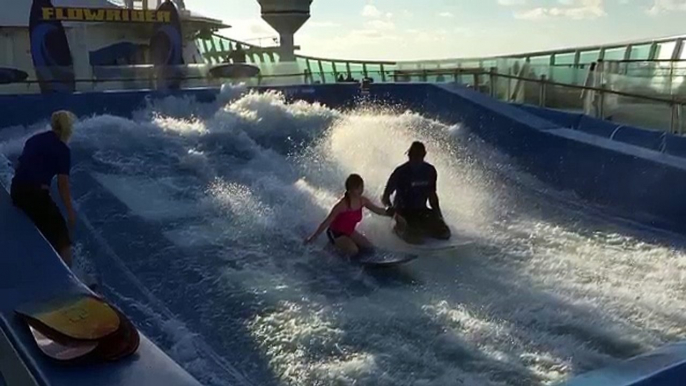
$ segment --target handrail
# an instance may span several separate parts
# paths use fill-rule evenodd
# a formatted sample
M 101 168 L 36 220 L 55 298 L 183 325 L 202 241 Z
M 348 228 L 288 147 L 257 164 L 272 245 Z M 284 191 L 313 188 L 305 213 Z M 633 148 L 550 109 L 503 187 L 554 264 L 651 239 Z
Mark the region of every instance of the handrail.
M 492 76 L 515 80 L 586 91 L 590 91 L 639 99 L 660 103 L 686 105 L 686 99 L 676 97 L 664 98 L 620 91 L 597 87 L 556 82 L 543 78 L 531 78 L 470 68 L 456 69 L 406 70 L 390 70 L 382 72 L 392 78 L 396 76 L 406 76 L 447 75 Z M 154 81 L 157 77 L 151 77 L 84 79 L 75 79 L 74 83 L 98 83 Z M 335 76 L 335 72 L 299 72 L 297 73 L 258 75 L 257 79 L 271 79 L 301 77 L 313 77 L 328 75 Z M 164 77 L 165 81 L 209 80 L 220 81 L 227 78 L 190 75 L 192 76 L 176 76 Z M 41 82 L 48 83 L 64 83 L 58 80 L 46 81 L 40 81 L 36 79 L 27 79 L 13 84 L 37 84 Z M 350 71 L 351 74 L 381 74 L 381 71 Z
M 329 62 L 335 62 L 357 64 L 367 64 L 374 65 L 378 64 L 389 65 L 394 65 L 397 63 L 394 61 L 377 61 L 371 60 L 349 59 L 326 58 L 300 54 L 297 54 L 296 57 L 299 58 L 306 59 Z M 265 47 L 258 46 L 250 43 L 244 43 L 238 40 L 230 38 L 215 33 L 211 35 L 219 38 L 224 39 L 250 47 L 250 49 L 254 49 L 257 51 L 263 50 Z M 268 48 L 274 48 L 273 46 Z
M 662 98 L 639 94 L 628 93 L 626 92 L 590 86 L 586 86 L 563 83 L 552 81 L 545 79 L 527 78 L 504 74 L 494 73 L 495 76 L 532 82 L 541 83 L 548 85 L 571 88 L 581 90 L 598 92 L 618 95 L 619 96 L 629 97 L 639 99 L 643 99 L 658 102 L 671 104 L 673 103 L 682 104 L 686 104 L 686 100 L 677 97 L 667 98 Z M 486 72 L 481 75 L 490 75 L 491 73 Z
M 581 90 L 599 92 L 640 99 L 650 100 L 655 102 L 668 103 L 686 104 L 686 99 L 682 99 L 677 97 L 669 98 L 663 98 L 639 94 L 635 94 L 626 92 L 596 87 L 557 82 L 546 79 L 530 78 L 513 75 L 494 72 L 482 71 L 474 71 L 474 69 L 452 69 L 450 70 L 433 69 L 429 70 L 401 70 L 397 72 L 405 76 L 423 76 L 429 74 L 433 76 L 438 75 L 460 75 L 493 76 L 536 83 L 569 88 Z
M 686 99 L 676 97 L 666 98 L 620 91 L 599 87 L 562 83 L 549 80 L 544 76 L 540 78 L 535 78 L 499 73 L 493 67 L 490 72 L 482 68 L 454 68 L 452 69 L 410 70 L 369 70 L 345 71 L 348 75 L 355 76 L 360 75 L 361 79 L 352 81 L 358 84 L 366 78 L 383 83 L 390 83 L 397 82 L 398 78 L 404 80 L 410 77 L 418 77 L 425 80 L 429 74 L 433 77 L 441 75 L 454 77 L 456 83 L 459 76 L 473 77 L 475 86 L 482 84 L 486 85 L 490 83 L 491 96 L 496 97 L 496 79 L 500 77 L 506 79 L 535 83 L 539 86 L 539 92 L 538 99 L 541 106 L 546 107 L 546 86 L 552 86 L 577 90 L 594 92 L 600 95 L 601 107 L 593 115 L 603 119 L 603 101 L 605 95 L 614 95 L 656 103 L 663 103 L 672 109 L 672 116 L 669 126 L 671 132 L 682 133 L 682 125 L 679 117 L 681 109 L 686 105 Z M 110 83 L 119 82 L 124 83 L 137 82 L 144 83 L 139 86 L 133 86 L 142 91 L 155 90 L 155 83 L 159 81 L 172 82 L 204 81 L 205 83 L 196 85 L 186 84 L 185 87 L 207 87 L 224 82 L 227 78 L 198 75 L 158 77 L 156 72 L 152 72 L 142 77 L 133 77 L 90 79 L 77 79 L 73 82 L 77 84 L 90 83 L 94 91 L 99 83 Z M 269 79 L 291 78 L 291 83 L 283 83 L 294 85 L 309 86 L 319 84 L 335 84 L 339 83 L 336 76 L 344 72 L 329 72 L 319 71 L 313 72 L 303 71 L 294 73 L 261 75 L 238 81 L 247 81 L 249 85 L 269 85 Z M 40 83 L 37 79 L 28 79 L 12 84 L 17 85 L 24 85 L 28 86 Z M 74 92 L 89 92 L 89 90 L 81 88 Z M 63 83 L 58 80 L 48 81 L 48 83 Z M 481 77 L 485 77 L 490 80 L 483 83 Z M 370 78 L 378 74 L 381 79 Z M 511 100 L 508 90 L 507 102 Z M 120 89 L 130 91 L 132 87 Z M 352 82 L 344 81 L 341 84 L 349 84 Z

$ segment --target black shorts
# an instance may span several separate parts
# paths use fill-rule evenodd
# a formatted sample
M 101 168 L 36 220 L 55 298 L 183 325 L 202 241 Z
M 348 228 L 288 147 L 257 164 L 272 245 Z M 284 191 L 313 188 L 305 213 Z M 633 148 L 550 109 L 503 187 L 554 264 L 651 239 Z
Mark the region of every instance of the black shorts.
M 439 239 L 449 239 L 451 235 L 450 229 L 441 217 L 434 211 L 428 208 L 423 209 L 401 209 L 396 212 L 406 220 L 409 228 L 408 231 Z
M 28 216 L 43 235 L 58 253 L 72 244 L 66 223 L 59 209 L 50 196 L 49 191 L 41 188 L 30 186 L 24 186 L 13 183 L 11 187 L 11 196 L 14 205 L 19 208 Z
M 347 236 L 346 234 L 333 230 L 330 228 L 328 228 L 326 232 L 326 234 L 331 244 L 335 244 L 335 240 L 343 236 Z

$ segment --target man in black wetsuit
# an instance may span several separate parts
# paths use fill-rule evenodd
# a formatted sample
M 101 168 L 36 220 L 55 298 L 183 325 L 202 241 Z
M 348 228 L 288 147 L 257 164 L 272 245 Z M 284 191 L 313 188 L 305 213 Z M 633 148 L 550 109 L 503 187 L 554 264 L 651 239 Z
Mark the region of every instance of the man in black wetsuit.
M 382 203 L 388 207 L 391 206 L 390 196 L 395 192 L 393 207 L 400 218 L 396 221 L 395 232 L 407 242 L 413 244 L 422 244 L 425 236 L 447 241 L 451 236 L 451 232 L 443 219 L 436 190 L 437 172 L 434 166 L 424 161 L 426 153 L 424 144 L 420 142 L 413 142 L 408 152 L 409 161 L 395 169 L 388 181 L 382 197 Z M 426 207 L 427 199 L 431 208 Z

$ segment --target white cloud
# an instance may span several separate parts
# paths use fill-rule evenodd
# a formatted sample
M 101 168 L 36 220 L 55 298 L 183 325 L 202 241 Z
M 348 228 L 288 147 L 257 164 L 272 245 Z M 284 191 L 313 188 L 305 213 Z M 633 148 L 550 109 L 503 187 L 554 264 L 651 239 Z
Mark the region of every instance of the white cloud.
M 366 4 L 368 5 L 365 5 L 362 11 L 362 16 L 372 18 L 376 18 L 381 16 L 382 15 L 378 8 L 375 6 L 370 4 Z
M 647 13 L 653 15 L 658 15 L 658 14 L 670 11 L 686 11 L 686 0 L 654 0 L 653 6 L 647 10 Z
M 454 17 L 453 13 L 449 12 L 445 11 L 447 12 L 442 12 L 438 14 L 438 16 L 446 18 L 452 18 Z
M 279 36 L 266 22 L 259 18 L 250 18 L 246 19 L 238 19 L 232 20 L 231 36 L 238 39 L 254 39 L 275 36 Z
M 568 18 L 577 20 L 584 19 L 595 19 L 606 15 L 604 8 L 604 0 L 557 0 L 563 6 L 557 7 L 539 7 L 523 11 L 519 11 L 514 13 L 515 18 L 529 20 L 540 20 L 552 18 Z
M 386 31 L 395 29 L 395 25 L 393 22 L 384 20 L 376 19 L 377 20 L 372 20 L 366 23 L 365 24 L 366 29 L 376 30 L 381 31 Z
M 313 22 L 309 22 L 305 25 L 312 27 L 324 28 L 333 27 L 338 27 L 342 25 L 339 23 L 334 22 L 330 21 L 311 21 Z

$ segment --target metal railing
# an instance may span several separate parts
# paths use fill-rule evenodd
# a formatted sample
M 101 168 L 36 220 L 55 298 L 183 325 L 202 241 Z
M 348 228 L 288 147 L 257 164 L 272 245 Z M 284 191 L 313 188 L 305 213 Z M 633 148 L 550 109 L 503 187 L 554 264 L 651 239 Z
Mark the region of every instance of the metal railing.
M 623 124 L 665 131 L 675 134 L 683 135 L 685 131 L 684 123 L 682 119 L 686 99 L 678 96 L 664 97 L 640 94 L 600 87 L 582 85 L 566 84 L 548 80 L 545 75 L 538 78 L 527 78 L 490 72 L 488 90 L 493 97 L 511 102 L 518 102 L 536 105 L 543 107 L 582 113 L 597 118 Z M 499 84 L 503 80 L 509 83 L 513 81 L 519 85 L 514 93 L 507 93 L 505 98 L 498 94 Z M 522 96 L 518 93 L 524 90 Z
M 682 135 L 686 133 L 683 111 L 686 100 L 676 96 L 669 98 L 638 94 L 606 88 L 562 83 L 549 80 L 546 76 L 534 77 L 498 73 L 495 69 L 406 70 L 376 71 L 351 71 L 342 79 L 337 77 L 343 73 L 311 72 L 307 71 L 278 74 L 260 75 L 254 78 L 235 80 L 210 77 L 207 72 L 209 65 L 186 66 L 184 71 L 174 73 L 179 76 L 159 78 L 160 73 L 154 70 L 154 66 L 131 66 L 135 76 L 108 77 L 75 80 L 79 92 L 111 90 L 145 90 L 158 88 L 160 83 L 174 83 L 178 88 L 217 87 L 227 82 L 242 82 L 249 86 L 330 84 L 351 81 L 358 84 L 364 79 L 372 83 L 449 83 L 465 85 L 507 102 L 520 103 L 586 114 L 599 119 L 611 120 L 618 123 L 659 130 Z M 12 85 L 0 85 L 0 92 L 7 93 L 9 87 L 26 92 L 38 92 L 38 79 L 29 79 Z

